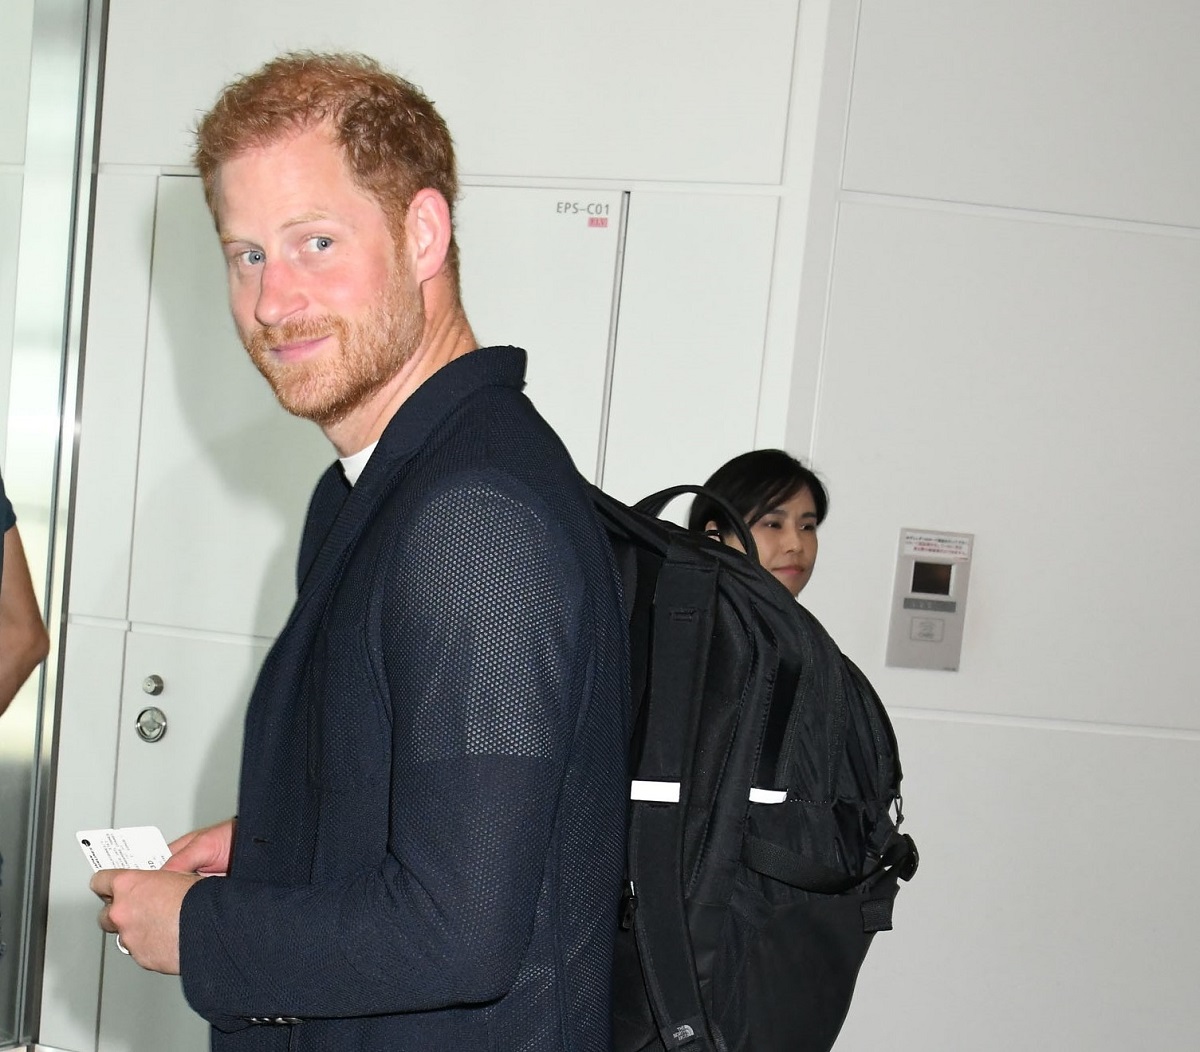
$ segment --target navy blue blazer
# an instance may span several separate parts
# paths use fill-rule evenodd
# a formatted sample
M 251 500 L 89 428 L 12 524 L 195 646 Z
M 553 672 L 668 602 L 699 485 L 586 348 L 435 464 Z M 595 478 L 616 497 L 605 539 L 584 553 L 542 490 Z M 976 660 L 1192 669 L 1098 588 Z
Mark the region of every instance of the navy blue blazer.
M 317 485 L 306 523 L 295 608 L 262 668 L 247 712 L 234 854 L 229 877 L 201 880 L 187 892 L 180 921 L 182 981 L 190 1005 L 212 1023 L 215 1051 L 600 1052 L 609 1048 L 609 981 L 624 837 L 627 644 L 611 551 L 567 452 L 523 394 L 524 351 L 492 347 L 470 353 L 439 370 L 398 410 L 352 491 L 335 463 Z

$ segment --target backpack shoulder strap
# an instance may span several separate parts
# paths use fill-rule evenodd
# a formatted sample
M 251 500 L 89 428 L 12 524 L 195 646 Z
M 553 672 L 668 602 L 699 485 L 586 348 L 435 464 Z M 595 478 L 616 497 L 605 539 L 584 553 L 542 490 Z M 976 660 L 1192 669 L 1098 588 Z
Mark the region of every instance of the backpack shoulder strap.
M 635 764 L 630 815 L 628 857 L 635 912 L 633 922 L 649 998 L 664 1049 L 708 1052 L 716 1048 L 702 1005 L 683 898 L 682 847 L 688 778 L 697 729 L 702 683 L 715 608 L 717 571 L 716 565 L 672 559 L 669 555 L 660 571 L 654 597 L 653 636 L 648 699 L 644 707 L 641 755 Z

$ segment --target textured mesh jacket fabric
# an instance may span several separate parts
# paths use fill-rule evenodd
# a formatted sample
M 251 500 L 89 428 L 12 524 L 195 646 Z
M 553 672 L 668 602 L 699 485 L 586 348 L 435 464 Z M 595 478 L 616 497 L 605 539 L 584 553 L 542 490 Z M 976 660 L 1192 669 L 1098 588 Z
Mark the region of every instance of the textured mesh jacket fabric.
M 184 991 L 194 1008 L 214 1024 L 213 1049 L 421 1052 L 600 1052 L 609 1048 L 609 982 L 624 837 L 627 643 L 610 548 L 565 449 L 521 392 L 525 354 L 511 347 L 473 351 L 440 370 L 400 408 L 353 491 L 333 466 L 314 493 L 301 552 L 297 606 L 263 666 L 247 714 L 234 859 L 229 877 L 201 881 L 188 892 L 180 920 Z

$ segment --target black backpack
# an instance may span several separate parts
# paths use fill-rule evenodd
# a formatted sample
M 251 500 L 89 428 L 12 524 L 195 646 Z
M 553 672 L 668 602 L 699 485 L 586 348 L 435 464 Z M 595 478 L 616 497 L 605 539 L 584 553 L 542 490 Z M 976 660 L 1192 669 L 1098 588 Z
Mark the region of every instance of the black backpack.
M 614 961 L 613 1051 L 618 1052 L 829 1052 L 844 1020 L 862 960 L 876 931 L 889 930 L 898 879 L 910 879 L 918 863 L 912 838 L 901 834 L 900 766 L 894 733 L 881 702 L 863 674 L 843 655 L 815 618 L 758 564 L 749 530 L 742 531 L 746 554 L 653 517 L 674 497 L 698 487 L 679 487 L 648 497 L 632 510 L 596 489 L 595 504 L 612 542 L 623 583 L 631 639 L 631 793 L 626 884 Z

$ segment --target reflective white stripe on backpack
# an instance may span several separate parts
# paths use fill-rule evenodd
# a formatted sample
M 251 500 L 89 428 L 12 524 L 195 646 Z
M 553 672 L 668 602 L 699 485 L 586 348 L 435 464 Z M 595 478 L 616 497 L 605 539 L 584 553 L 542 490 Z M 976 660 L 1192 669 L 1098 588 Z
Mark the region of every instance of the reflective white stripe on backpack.
M 766 789 L 755 787 L 751 787 L 749 794 L 749 801 L 753 803 L 770 804 L 777 804 L 784 803 L 787 798 L 787 789 L 782 790 Z
M 680 799 L 680 783 L 676 781 L 635 780 L 631 782 L 630 798 L 634 800 L 665 803 L 678 803 Z
M 633 780 L 631 784 L 630 799 L 641 801 L 665 803 L 678 803 L 680 799 L 680 783 L 673 781 L 649 780 Z M 784 803 L 787 798 L 787 789 L 779 790 L 751 787 L 748 800 L 753 803 L 770 804 Z

